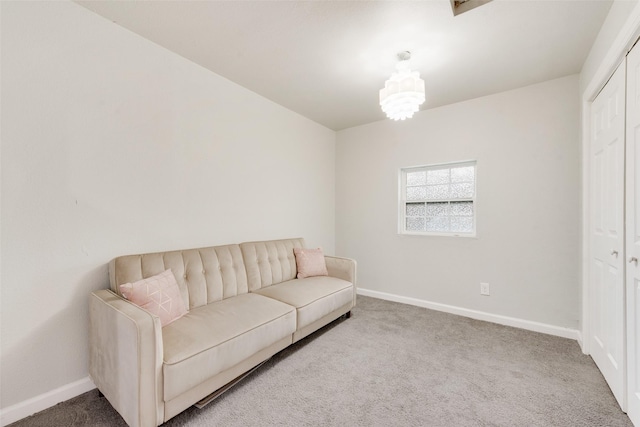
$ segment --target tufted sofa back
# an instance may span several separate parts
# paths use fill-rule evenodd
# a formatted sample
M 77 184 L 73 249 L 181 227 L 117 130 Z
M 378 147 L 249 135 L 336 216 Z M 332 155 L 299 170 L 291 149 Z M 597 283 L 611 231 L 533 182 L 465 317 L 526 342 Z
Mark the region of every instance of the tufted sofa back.
M 293 250 L 295 248 L 304 248 L 304 238 L 291 239 L 242 243 L 240 246 L 244 259 L 247 273 L 247 278 L 249 290 L 252 291 L 268 286 L 296 278 L 297 272 L 295 256 Z
M 125 283 L 133 282 L 159 274 L 170 268 L 174 274 L 180 288 L 183 299 L 190 309 L 227 298 L 248 292 L 247 274 L 239 244 L 229 245 L 186 250 L 117 257 L 109 264 L 110 285 L 112 290 L 120 295 L 119 286 Z

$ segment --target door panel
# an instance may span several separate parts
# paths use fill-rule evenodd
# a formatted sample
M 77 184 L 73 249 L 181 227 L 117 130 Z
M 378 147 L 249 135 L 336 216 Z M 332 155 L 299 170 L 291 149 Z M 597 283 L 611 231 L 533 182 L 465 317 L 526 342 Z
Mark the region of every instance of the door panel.
M 590 228 L 590 266 L 591 282 L 590 291 L 591 355 L 601 371 L 621 407 L 626 409 L 625 293 L 624 284 L 624 182 L 625 100 L 625 67 L 623 63 L 616 71 L 592 104 L 592 120 L 593 128 L 590 155 L 591 172 L 590 181 L 592 190 L 590 204 L 590 216 L 592 220 Z
M 620 126 L 621 135 L 616 135 L 615 139 L 611 140 L 606 148 L 607 166 L 607 179 L 605 195 L 606 230 L 610 239 L 616 239 L 622 235 L 623 231 L 623 218 L 622 214 L 624 193 L 622 191 L 623 185 L 624 170 L 622 165 L 624 162 L 624 128 Z M 612 118 L 612 122 L 623 117 L 616 115 Z
M 637 44 L 627 57 L 627 96 L 626 117 L 627 123 L 626 130 L 627 158 L 626 169 L 626 254 L 627 262 L 626 266 L 627 300 L 627 358 L 628 380 L 627 391 L 628 415 L 636 426 L 640 426 L 640 275 L 640 269 L 636 262 L 629 262 L 630 258 L 640 258 L 640 198 L 638 194 L 640 190 L 640 48 Z

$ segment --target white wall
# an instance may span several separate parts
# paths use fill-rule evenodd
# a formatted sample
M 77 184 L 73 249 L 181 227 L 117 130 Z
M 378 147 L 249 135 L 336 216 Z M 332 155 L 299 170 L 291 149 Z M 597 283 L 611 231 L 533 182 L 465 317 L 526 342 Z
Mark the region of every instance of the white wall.
M 2 210 L 1 405 L 2 409 L 87 376 L 87 304 L 90 291 L 108 286 L 107 262 L 118 255 L 266 239 L 302 236 L 331 253 L 334 248 L 335 133 L 224 79 L 70 2 L 2 2 L 2 159 Z
M 406 122 L 382 121 L 338 132 L 336 154 L 336 251 L 358 260 L 359 287 L 377 291 L 573 329 L 578 326 L 580 182 L 578 75 L 567 77 L 418 113 Z M 401 236 L 397 234 L 398 171 L 400 167 L 441 163 L 477 159 L 477 238 Z M 491 297 L 479 296 L 479 282 L 490 282 Z

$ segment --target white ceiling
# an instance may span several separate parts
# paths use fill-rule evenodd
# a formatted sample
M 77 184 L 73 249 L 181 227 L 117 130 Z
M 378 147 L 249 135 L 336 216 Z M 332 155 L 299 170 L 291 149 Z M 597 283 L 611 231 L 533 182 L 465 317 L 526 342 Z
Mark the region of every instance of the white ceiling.
M 611 5 L 611 0 L 497 0 L 454 17 L 449 0 L 390 1 L 77 1 L 81 5 L 154 42 L 216 73 L 323 125 L 337 130 L 384 119 L 378 103 L 378 92 L 395 68 L 397 53 L 404 50 L 412 51 L 412 68 L 418 70 L 425 81 L 427 97 L 423 110 L 580 72 L 582 65 Z

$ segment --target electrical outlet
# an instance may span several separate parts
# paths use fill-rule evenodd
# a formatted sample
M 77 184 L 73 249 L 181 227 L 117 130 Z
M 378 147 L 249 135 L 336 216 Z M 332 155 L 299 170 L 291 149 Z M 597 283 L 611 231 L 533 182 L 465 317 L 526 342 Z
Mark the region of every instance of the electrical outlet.
M 480 283 L 480 294 L 485 296 L 489 296 L 490 294 L 490 290 L 489 283 Z

